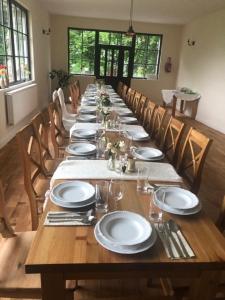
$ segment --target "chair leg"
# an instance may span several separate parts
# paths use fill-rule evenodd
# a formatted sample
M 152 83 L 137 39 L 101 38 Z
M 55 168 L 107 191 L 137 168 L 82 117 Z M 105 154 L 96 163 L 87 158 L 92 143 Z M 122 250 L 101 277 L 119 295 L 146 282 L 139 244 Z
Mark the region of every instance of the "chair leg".
M 160 282 L 163 292 L 164 295 L 167 296 L 174 296 L 174 292 L 171 281 L 169 278 L 160 278 Z

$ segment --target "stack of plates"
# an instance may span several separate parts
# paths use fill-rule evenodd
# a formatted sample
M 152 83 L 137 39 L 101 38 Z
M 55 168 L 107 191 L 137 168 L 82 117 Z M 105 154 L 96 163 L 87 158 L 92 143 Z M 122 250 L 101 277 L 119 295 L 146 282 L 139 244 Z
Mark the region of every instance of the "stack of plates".
M 133 153 L 135 157 L 141 160 L 154 161 L 162 160 L 164 158 L 164 154 L 159 150 L 154 148 L 146 147 L 141 147 L 134 149 Z
M 69 181 L 60 184 L 54 187 L 51 192 L 51 201 L 55 204 L 62 207 L 69 208 L 79 208 L 91 205 L 95 202 L 95 191 L 94 187 L 90 184 L 86 182 L 78 181 Z
M 134 117 L 124 117 L 126 116 L 120 118 L 120 122 L 123 124 L 137 124 L 137 119 Z
M 84 114 L 85 115 L 80 115 L 75 119 L 79 122 L 92 122 L 96 121 L 96 116 L 92 115 Z
M 69 154 L 76 155 L 80 156 L 91 155 L 95 153 L 96 153 L 96 146 L 92 144 L 88 143 L 75 143 L 68 145 L 66 148 L 66 150 Z
M 189 215 L 197 213 L 201 210 L 201 204 L 195 194 L 194 194 L 187 190 L 181 188 L 175 187 L 165 187 L 163 188 L 159 188 L 155 193 L 154 201 L 157 206 L 161 209 L 167 212 L 179 215 Z
M 79 112 L 79 113 L 84 114 L 95 114 L 96 112 L 96 108 L 81 108 Z
M 156 240 L 156 234 L 154 229 L 148 221 L 140 215 L 132 212 L 126 211 L 116 211 L 111 213 L 110 213 L 103 216 L 96 225 L 94 233 L 97 241 L 105 248 L 109 250 L 117 253 L 126 254 L 133 254 L 145 251 L 146 250 L 153 246 Z
M 96 130 L 90 129 L 74 129 L 76 130 L 72 131 L 72 137 L 74 137 L 80 139 L 89 139 L 94 138 L 96 134 Z
M 144 132 L 140 132 L 129 130 L 127 130 L 126 133 L 127 137 L 133 140 L 134 141 L 145 141 L 150 139 L 150 135 L 149 137 L 148 133 Z

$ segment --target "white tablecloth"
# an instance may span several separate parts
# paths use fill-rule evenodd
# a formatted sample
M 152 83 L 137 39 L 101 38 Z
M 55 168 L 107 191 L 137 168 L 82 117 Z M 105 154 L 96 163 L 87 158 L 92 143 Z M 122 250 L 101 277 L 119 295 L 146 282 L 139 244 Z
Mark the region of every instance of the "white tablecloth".
M 52 177 L 51 182 L 51 186 L 55 179 L 63 179 L 67 180 L 76 179 L 113 179 L 136 180 L 138 176 L 137 172 L 121 174 L 111 170 L 107 169 L 107 160 L 77 160 L 73 161 L 63 161 L 58 167 Z M 181 178 L 176 172 L 172 165 L 167 163 L 153 162 L 146 162 L 136 161 L 136 169 L 139 167 L 147 167 L 148 171 L 149 180 L 152 181 L 175 182 L 182 182 Z

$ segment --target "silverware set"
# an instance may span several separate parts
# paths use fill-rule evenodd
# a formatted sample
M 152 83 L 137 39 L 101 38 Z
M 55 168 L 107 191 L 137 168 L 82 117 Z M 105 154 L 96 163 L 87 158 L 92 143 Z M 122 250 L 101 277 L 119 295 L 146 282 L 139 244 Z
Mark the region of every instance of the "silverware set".
M 91 216 L 91 211 L 87 211 L 89 212 L 78 212 L 80 213 L 74 212 L 49 212 L 46 217 L 46 219 L 47 223 L 51 224 L 58 223 L 64 223 L 77 222 L 81 223 L 85 225 L 91 225 L 95 223 L 96 217 L 92 215 Z
M 169 220 L 169 221 L 161 223 L 158 223 L 154 224 L 160 238 L 163 244 L 165 250 L 168 257 L 172 259 L 186 259 L 195 257 L 195 255 L 192 249 L 184 236 L 181 231 L 179 226 L 173 220 Z

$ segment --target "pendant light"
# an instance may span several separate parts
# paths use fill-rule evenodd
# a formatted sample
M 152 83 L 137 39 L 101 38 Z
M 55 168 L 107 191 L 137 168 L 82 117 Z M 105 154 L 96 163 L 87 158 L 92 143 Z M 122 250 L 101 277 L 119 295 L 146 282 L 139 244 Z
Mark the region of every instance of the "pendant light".
M 130 11 L 129 27 L 126 33 L 126 35 L 131 37 L 135 36 L 135 34 L 132 23 L 133 13 L 133 0 L 131 0 Z

